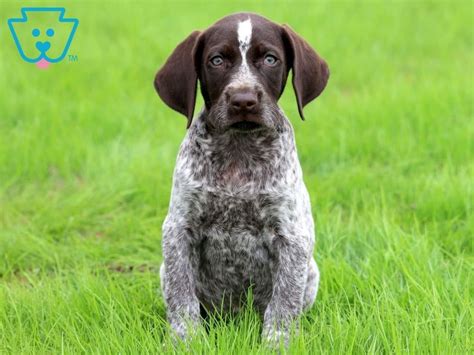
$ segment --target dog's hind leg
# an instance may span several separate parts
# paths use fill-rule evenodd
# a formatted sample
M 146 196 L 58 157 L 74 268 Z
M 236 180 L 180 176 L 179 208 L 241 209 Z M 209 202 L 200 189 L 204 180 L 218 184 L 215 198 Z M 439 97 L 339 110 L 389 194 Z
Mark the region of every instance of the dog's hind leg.
M 308 270 L 307 282 L 304 296 L 303 305 L 303 310 L 308 310 L 313 304 L 315 300 L 318 291 L 320 275 L 319 270 L 314 258 L 311 258 Z
M 165 276 L 164 267 L 164 263 L 162 263 L 160 267 L 160 282 L 161 290 L 165 304 L 166 306 L 165 288 Z

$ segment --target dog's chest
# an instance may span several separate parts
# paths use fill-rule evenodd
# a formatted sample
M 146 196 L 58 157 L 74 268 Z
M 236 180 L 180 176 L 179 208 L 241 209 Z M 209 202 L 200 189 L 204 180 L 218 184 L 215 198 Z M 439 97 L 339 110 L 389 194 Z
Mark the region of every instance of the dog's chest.
M 271 288 L 269 277 L 272 257 L 271 242 L 275 234 L 275 217 L 273 208 L 278 202 L 279 197 L 263 194 L 258 194 L 244 198 L 211 192 L 200 192 L 193 195 L 195 216 L 191 222 L 196 243 L 193 249 L 195 257 L 199 293 L 203 295 L 204 299 L 217 301 L 223 297 L 222 292 L 230 292 L 235 295 L 244 294 L 251 285 L 256 288 L 256 292 L 268 292 Z
M 281 197 L 258 193 L 253 196 L 247 195 L 243 197 L 215 192 L 200 192 L 193 194 L 191 207 L 194 212 L 191 222 L 196 239 L 207 247 L 204 253 L 211 254 L 215 251 L 225 258 L 227 254 L 235 254 L 236 259 L 246 253 L 252 254 L 256 248 L 264 247 L 270 242 L 274 233 L 275 215 L 273 210 Z

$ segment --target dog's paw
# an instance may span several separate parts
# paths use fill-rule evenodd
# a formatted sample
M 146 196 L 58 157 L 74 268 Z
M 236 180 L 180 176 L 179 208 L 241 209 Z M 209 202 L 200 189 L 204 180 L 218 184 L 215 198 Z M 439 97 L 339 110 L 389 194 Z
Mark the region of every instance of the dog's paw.
M 200 327 L 200 322 L 189 319 L 184 320 L 180 319 L 179 321 L 171 321 L 171 329 L 172 337 L 177 341 L 181 341 L 185 342 L 196 335 L 199 331 Z
M 282 348 L 287 349 L 289 343 L 290 335 L 289 331 L 276 329 L 272 327 L 265 327 L 262 333 L 262 339 L 270 348 L 274 350 L 278 350 Z

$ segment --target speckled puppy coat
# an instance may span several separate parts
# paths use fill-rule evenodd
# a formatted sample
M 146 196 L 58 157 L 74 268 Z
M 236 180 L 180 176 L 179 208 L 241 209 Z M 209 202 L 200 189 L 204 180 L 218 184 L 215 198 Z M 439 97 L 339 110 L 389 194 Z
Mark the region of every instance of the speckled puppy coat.
M 163 246 L 164 262 L 160 270 L 162 289 L 166 303 L 169 322 L 179 336 L 185 338 L 200 321 L 200 307 L 209 310 L 216 307 L 225 311 L 237 311 L 246 299 L 247 292 L 252 289 L 255 307 L 264 317 L 263 336 L 272 341 L 287 341 L 290 322 L 313 304 L 318 290 L 319 272 L 313 257 L 314 227 L 309 196 L 303 181 L 291 124 L 277 104 L 284 89 L 289 71 L 293 71 L 293 85 L 300 115 L 303 119 L 303 107 L 323 91 L 329 76 L 328 66 L 308 44 L 288 26 L 281 26 L 255 14 L 241 13 L 225 17 L 203 32 L 195 31 L 178 46 L 156 76 L 155 87 L 165 103 L 188 118 L 188 130 L 180 149 L 175 168 L 169 211 L 163 226 Z M 205 103 L 203 110 L 192 120 L 198 81 Z

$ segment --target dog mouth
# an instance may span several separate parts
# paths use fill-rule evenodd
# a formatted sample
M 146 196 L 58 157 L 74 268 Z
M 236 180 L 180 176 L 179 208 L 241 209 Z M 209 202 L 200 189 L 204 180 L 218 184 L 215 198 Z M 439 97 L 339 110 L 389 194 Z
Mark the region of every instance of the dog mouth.
M 231 125 L 230 124 L 230 128 L 238 131 L 246 132 L 253 131 L 259 129 L 263 127 L 261 124 L 255 122 L 249 121 L 238 121 L 240 122 L 236 122 Z

